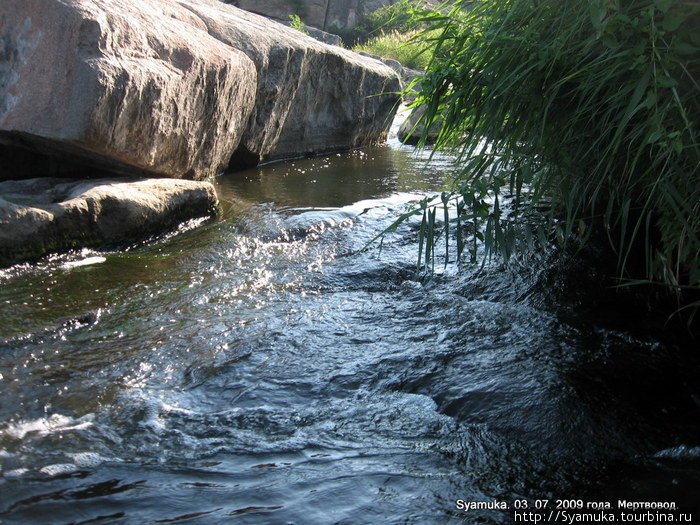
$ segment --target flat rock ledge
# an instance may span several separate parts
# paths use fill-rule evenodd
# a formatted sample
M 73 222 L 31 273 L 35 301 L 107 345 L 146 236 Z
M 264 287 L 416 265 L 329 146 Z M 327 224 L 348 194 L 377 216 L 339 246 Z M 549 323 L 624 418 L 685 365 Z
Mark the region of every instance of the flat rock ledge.
M 123 245 L 169 229 L 186 220 L 212 214 L 217 203 L 216 191 L 211 183 L 185 180 L 165 179 L 105 179 L 81 180 L 58 178 L 36 178 L 23 180 L 0 182 L 0 266 L 7 266 L 17 262 L 35 259 L 45 254 L 80 247 L 98 247 Z

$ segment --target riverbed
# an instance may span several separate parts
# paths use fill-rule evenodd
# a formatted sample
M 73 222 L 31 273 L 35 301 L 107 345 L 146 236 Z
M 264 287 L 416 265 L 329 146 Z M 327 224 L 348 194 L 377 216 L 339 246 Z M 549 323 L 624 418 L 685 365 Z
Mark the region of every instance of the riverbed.
M 444 188 L 453 173 L 449 157 L 415 152 L 392 137 L 386 145 L 316 158 L 291 160 L 222 176 L 216 182 L 221 202 L 219 215 L 120 251 L 78 251 L 3 270 L 0 276 L 0 523 L 229 523 L 246 524 L 511 523 L 515 499 L 657 500 L 695 506 L 700 489 L 700 417 L 698 373 L 684 358 L 688 350 L 638 330 L 631 331 L 606 323 L 601 306 L 558 293 L 557 265 L 571 265 L 550 253 L 505 266 L 438 261 L 434 273 L 416 271 L 417 223 L 410 222 L 363 251 L 411 202 Z M 508 502 L 510 510 L 462 510 L 455 502 Z

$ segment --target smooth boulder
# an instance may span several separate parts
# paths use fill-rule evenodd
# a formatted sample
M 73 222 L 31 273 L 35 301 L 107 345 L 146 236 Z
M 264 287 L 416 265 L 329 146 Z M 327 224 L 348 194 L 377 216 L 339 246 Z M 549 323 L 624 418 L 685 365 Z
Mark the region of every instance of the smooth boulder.
M 274 159 L 363 146 L 383 139 L 394 109 L 399 82 L 392 70 L 341 48 L 326 45 L 283 25 L 215 0 L 142 0 L 135 2 L 107 0 L 3 0 L 0 4 L 0 141 L 1 179 L 37 176 L 33 155 L 2 154 L 3 150 L 21 149 L 36 152 L 39 159 L 61 177 L 72 174 L 61 167 L 71 163 L 83 164 L 111 173 L 201 179 L 231 167 L 240 167 Z
M 4 0 L 0 5 L 0 42 L 4 49 L 0 54 L 0 141 L 71 159 L 77 159 L 119 173 L 139 173 L 188 178 L 200 178 L 225 166 L 231 152 L 239 143 L 254 104 L 257 74 L 254 66 L 245 54 L 210 36 L 205 21 L 179 2 L 146 0 L 131 3 L 102 0 Z M 22 163 L 12 178 L 22 175 L 23 166 L 31 167 L 31 163 Z
M 258 87 L 252 117 L 242 141 L 232 160 L 234 165 L 252 165 L 257 163 L 311 154 L 348 149 L 374 144 L 385 140 L 399 102 L 400 80 L 394 71 L 385 65 L 343 48 L 322 43 L 296 30 L 257 15 L 213 1 L 213 7 L 197 11 L 212 22 L 209 26 L 210 33 L 235 48 L 244 50 L 255 64 L 258 72 Z M 230 18 L 223 17 L 230 12 Z
M 167 179 L 147 179 L 135 180 L 113 179 L 78 180 L 55 178 L 38 178 L 24 180 L 0 182 L 0 267 L 19 261 L 36 258 L 47 253 L 81 247 L 117 246 L 127 244 L 174 227 L 182 221 L 211 214 L 218 202 L 214 188 L 209 182 Z

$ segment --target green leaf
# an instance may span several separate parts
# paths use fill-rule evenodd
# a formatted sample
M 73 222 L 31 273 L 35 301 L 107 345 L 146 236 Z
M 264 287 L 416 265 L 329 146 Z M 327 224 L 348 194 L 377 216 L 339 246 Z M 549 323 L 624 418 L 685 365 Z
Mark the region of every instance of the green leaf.
M 537 226 L 537 235 L 540 246 L 544 251 L 548 245 L 548 240 L 545 232 L 542 226 Z
M 665 16 L 663 21 L 661 25 L 664 30 L 671 32 L 677 30 L 682 24 L 686 18 L 686 15 L 677 11 L 672 11 Z
M 665 136 L 665 130 L 661 129 L 657 129 L 651 134 L 647 140 L 647 144 L 652 144 L 656 142 Z
M 596 0 L 593 0 L 590 4 L 589 8 L 590 20 L 594 28 L 598 31 L 600 31 L 602 27 L 602 13 L 601 9 L 600 2 Z
M 678 82 L 674 79 L 670 77 L 666 76 L 662 76 L 656 79 L 656 84 L 658 87 L 665 88 L 669 88 L 676 87 L 678 86 Z
M 682 141 L 678 139 L 674 139 L 671 144 L 675 152 L 679 155 L 682 153 L 683 147 Z
M 656 93 L 652 90 L 649 90 L 643 104 L 645 108 L 651 108 L 655 105 L 657 101 L 657 97 Z
M 657 9 L 663 13 L 667 12 L 671 6 L 673 2 L 673 0 L 654 0 L 654 4 L 656 8 Z
M 619 43 L 617 39 L 613 33 L 606 33 L 602 36 L 601 40 L 605 46 L 606 45 L 609 48 L 613 49 L 618 47 Z
M 674 44 L 673 49 L 676 53 L 683 55 L 690 55 L 700 53 L 700 48 L 693 45 L 689 43 L 681 41 L 679 41 Z

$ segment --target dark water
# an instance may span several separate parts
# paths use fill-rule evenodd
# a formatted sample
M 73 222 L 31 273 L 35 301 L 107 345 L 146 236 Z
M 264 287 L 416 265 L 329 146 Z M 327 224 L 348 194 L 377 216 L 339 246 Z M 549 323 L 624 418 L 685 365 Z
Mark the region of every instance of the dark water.
M 280 163 L 219 179 L 222 213 L 215 221 L 123 252 L 72 254 L 5 271 L 0 278 L 0 523 L 234 523 L 238 524 L 511 523 L 513 511 L 460 511 L 454 502 L 549 498 L 668 500 L 694 506 L 700 493 L 700 414 L 697 370 L 678 357 L 680 350 L 660 340 L 616 329 L 603 322 L 606 305 L 582 303 L 559 294 L 555 260 L 525 261 L 510 268 L 458 268 L 440 261 L 433 277 L 415 274 L 416 224 L 403 227 L 386 238 L 382 251 L 359 252 L 411 199 L 439 188 L 450 164 L 440 157 L 430 162 L 395 144 L 323 158 Z

